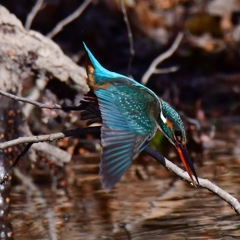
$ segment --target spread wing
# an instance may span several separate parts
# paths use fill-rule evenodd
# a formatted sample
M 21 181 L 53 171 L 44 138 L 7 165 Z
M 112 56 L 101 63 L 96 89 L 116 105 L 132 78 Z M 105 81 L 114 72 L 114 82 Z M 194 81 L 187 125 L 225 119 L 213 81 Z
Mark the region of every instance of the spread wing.
M 128 168 L 134 159 L 145 147 L 154 135 L 157 128 L 156 121 L 152 112 L 154 106 L 159 108 L 158 103 L 152 95 L 144 89 L 134 85 L 119 84 L 115 86 L 113 85 L 106 88 L 100 88 L 95 90 L 95 94 L 97 95 L 103 123 L 101 130 L 101 138 L 103 150 L 100 166 L 100 173 L 103 185 L 103 187 L 107 190 L 111 189 L 120 179 L 123 174 Z

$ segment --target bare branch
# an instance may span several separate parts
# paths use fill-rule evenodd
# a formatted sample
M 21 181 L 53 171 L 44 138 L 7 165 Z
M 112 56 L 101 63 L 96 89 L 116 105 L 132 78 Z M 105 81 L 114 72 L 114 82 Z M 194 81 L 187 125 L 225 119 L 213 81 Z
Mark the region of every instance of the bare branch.
M 128 18 L 124 2 L 124 0 L 121 0 L 120 2 L 121 8 L 124 18 L 124 20 L 126 24 L 128 34 L 129 44 L 130 52 L 130 56 L 128 65 L 128 69 L 127 73 L 129 76 L 130 72 L 130 71 L 132 63 L 133 58 L 135 54 L 133 43 L 133 37 L 130 24 Z
M 198 178 L 199 182 L 198 188 L 199 187 L 201 187 L 207 189 L 212 192 L 218 196 L 226 202 L 234 209 L 236 213 L 240 215 L 240 204 L 237 199 L 216 185 L 207 179 Z M 149 147 L 147 147 L 144 151 L 164 166 L 169 170 L 174 173 L 181 178 L 190 183 L 192 182 L 186 171 L 184 171 L 180 168 L 164 157 L 161 154 Z
M 179 67 L 177 66 L 172 66 L 172 67 L 161 69 L 155 69 L 154 74 L 163 74 L 175 72 L 179 70 Z
M 80 107 L 78 106 L 71 106 L 55 104 L 44 104 L 27 98 L 21 97 L 8 93 L 4 91 L 0 90 L 0 95 L 10 98 L 14 100 L 22 102 L 31 104 L 40 108 L 42 108 L 54 110 L 54 109 L 56 110 L 73 111 L 79 111 L 80 109 Z M 26 112 L 30 111 L 28 109 L 24 111 L 28 111 Z M 25 113 L 23 114 L 29 114 L 27 113 L 23 112 Z M 27 116 L 29 115 L 24 115 Z
M 17 145 L 23 143 L 34 143 L 46 141 L 52 141 L 60 139 L 69 136 L 73 136 L 73 135 L 86 133 L 88 131 L 95 131 L 101 129 L 98 127 L 91 127 L 93 128 L 76 129 L 47 135 L 43 135 L 27 137 L 23 137 L 13 140 L 8 141 L 0 144 L 0 148 L 1 150 L 11 146 Z M 209 190 L 221 198 L 229 204 L 236 212 L 236 213 L 240 214 L 240 204 L 237 199 L 232 196 L 228 193 L 213 183 L 206 179 L 198 178 L 199 182 L 198 186 Z M 159 153 L 153 149 L 148 146 L 144 151 L 151 156 L 166 168 L 174 173 L 181 178 L 190 183 L 191 183 L 191 180 L 187 173 L 180 168 L 164 157 Z
M 93 0 L 85 0 L 82 5 L 77 8 L 73 13 L 58 23 L 53 30 L 46 35 L 47 37 L 52 38 L 56 35 L 67 25 L 73 21 L 81 15 L 88 6 L 89 5 L 90 5 Z
M 78 136 L 84 135 L 87 133 L 97 132 L 95 131 L 101 127 L 97 126 L 97 127 L 83 128 L 81 129 L 79 128 L 68 130 L 61 132 L 44 135 L 22 137 L 20 137 L 16 139 L 0 143 L 0 150 L 2 150 L 9 147 L 15 146 L 20 144 L 29 143 L 34 143 L 45 142 L 49 141 L 49 142 L 61 139 L 66 137 L 79 135 Z
M 60 133 L 56 133 L 44 135 L 34 136 L 20 137 L 16 139 L 8 141 L 1 143 L 0 144 L 0 148 L 1 150 L 9 147 L 21 144 L 28 143 L 35 143 L 48 141 L 52 141 L 61 139 L 67 136 L 62 132 L 58 132 Z
M 44 0 L 37 0 L 36 4 L 34 6 L 29 14 L 28 14 L 25 25 L 25 29 L 28 30 L 30 29 L 32 22 L 38 12 L 41 8 L 43 4 Z
M 154 59 L 150 66 L 144 74 L 141 81 L 143 85 L 147 84 L 148 81 L 152 74 L 157 73 L 155 72 L 156 70 L 158 65 L 171 56 L 175 52 L 179 45 L 183 37 L 183 33 L 181 31 L 177 36 L 174 42 L 170 48 L 165 52 Z
M 57 104 L 52 104 L 52 105 L 40 103 L 36 101 L 26 98 L 17 96 L 6 92 L 1 90 L 0 91 L 0 95 L 2 95 L 21 102 L 28 103 L 41 108 L 54 109 L 62 109 L 62 106 Z

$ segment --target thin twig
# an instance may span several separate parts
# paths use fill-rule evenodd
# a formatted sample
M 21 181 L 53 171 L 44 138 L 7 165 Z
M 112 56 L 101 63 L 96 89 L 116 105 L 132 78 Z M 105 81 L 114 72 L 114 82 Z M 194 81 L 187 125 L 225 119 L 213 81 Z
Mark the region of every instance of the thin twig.
M 179 70 L 179 67 L 177 66 L 172 66 L 172 67 L 161 69 L 154 69 L 156 70 L 152 73 L 157 74 L 163 74 L 175 72 Z
M 40 103 L 36 101 L 26 98 L 17 96 L 6 92 L 1 90 L 0 91 L 0 95 L 2 95 L 21 102 L 28 103 L 41 108 L 54 109 L 62 109 L 62 106 L 57 104 L 52 104 L 52 105 Z
M 23 137 L 13 140 L 8 141 L 0 144 L 0 149 L 4 149 L 8 147 L 24 143 L 34 143 L 46 141 L 52 141 L 60 139 L 69 136 L 80 134 L 86 134 L 88 131 L 93 132 L 99 131 L 101 127 L 90 127 L 92 128 L 78 129 L 70 130 L 62 132 L 46 135 L 35 136 L 29 137 Z M 229 204 L 236 212 L 236 213 L 240 214 L 240 204 L 237 199 L 232 196 L 228 193 L 213 183 L 206 179 L 198 178 L 199 182 L 198 186 L 209 190 L 221 198 Z M 191 183 L 191 180 L 187 173 L 167 159 L 155 150 L 149 147 L 147 147 L 144 151 L 151 156 L 161 164 L 181 178 L 190 183 Z
M 81 111 L 82 109 L 80 105 L 78 106 L 67 106 L 56 104 L 44 104 L 27 98 L 21 97 L 8 93 L 4 91 L 0 90 L 0 95 L 10 98 L 14 100 L 22 102 L 31 104 L 35 106 L 43 109 L 43 108 L 47 109 L 56 110 L 71 111 Z
M 8 168 L 3 177 L 0 181 L 0 185 L 1 185 L 8 179 L 9 175 L 12 171 L 18 164 L 20 160 L 27 152 L 31 147 L 33 143 L 28 143 L 26 147 L 24 149 L 17 157 L 11 166 Z
M 135 54 L 133 43 L 133 37 L 131 28 L 128 18 L 124 2 L 124 0 L 121 0 L 120 2 L 121 8 L 124 18 L 124 20 L 126 24 L 128 35 L 129 42 L 130 58 L 129 58 L 127 74 L 128 76 L 130 73 L 131 67 L 133 59 L 133 58 Z
M 52 141 L 60 139 L 65 137 L 72 136 L 80 136 L 85 135 L 88 133 L 93 133 L 100 132 L 100 127 L 98 126 L 96 127 L 87 128 L 81 129 L 79 128 L 65 131 L 65 132 L 54 134 L 37 136 L 25 137 L 21 137 L 17 139 L 2 143 L 0 149 L 1 151 L 5 148 L 13 146 L 24 143 L 28 143 L 27 144 L 21 153 L 19 154 L 14 162 L 6 172 L 0 181 L 0 185 L 2 185 L 8 178 L 10 173 L 17 165 L 22 157 L 24 156 L 34 143 L 38 143 L 47 144 L 46 141 Z M 66 160 L 70 161 L 71 156 L 67 153 L 62 151 L 62 150 L 57 151 L 56 149 L 51 148 L 50 150 L 54 151 L 54 154 L 59 155 L 57 154 L 62 154 L 62 158 L 67 158 L 60 163 L 66 162 Z M 47 148 L 46 144 L 44 147 Z M 46 151 L 48 149 L 45 149 L 45 153 Z
M 52 141 L 61 139 L 67 136 L 62 132 L 58 132 L 60 133 L 56 133 L 44 135 L 34 136 L 20 137 L 16 139 L 8 141 L 1 143 L 0 144 L 0 148 L 1 150 L 9 147 L 25 143 L 35 143 L 48 141 Z
M 216 185 L 207 179 L 198 178 L 199 182 L 198 188 L 199 187 L 201 187 L 207 189 L 212 192 L 218 196 L 226 202 L 234 209 L 236 213 L 240 215 L 240 204 L 237 199 Z M 192 182 L 186 171 L 184 171 L 180 168 L 164 157 L 159 153 L 153 149 L 149 147 L 147 147 L 144 151 L 164 166 L 169 170 L 186 181 L 190 183 Z
M 166 59 L 170 57 L 177 49 L 183 37 L 183 33 L 182 32 L 178 34 L 174 42 L 170 48 L 165 52 L 154 59 L 150 66 L 144 74 L 141 81 L 143 85 L 147 84 L 148 81 L 152 74 L 156 73 L 157 66 L 161 63 Z
M 20 137 L 16 139 L 0 143 L 0 150 L 17 145 L 27 143 L 33 143 L 44 142 L 49 141 L 49 142 L 61 139 L 66 137 L 79 135 L 78 136 L 84 135 L 87 133 L 97 132 L 96 131 L 96 129 L 98 129 L 101 127 L 91 127 L 89 128 L 83 128 L 81 129 L 79 128 L 68 130 L 61 132 L 44 135 L 22 137 Z
M 67 25 L 73 21 L 81 15 L 88 6 L 94 0 L 85 0 L 82 4 L 82 5 L 77 8 L 74 12 L 64 19 L 57 24 L 53 30 L 46 35 L 47 37 L 52 38 L 56 35 Z
M 28 15 L 26 20 L 25 27 L 26 30 L 29 30 L 32 24 L 32 22 L 38 12 L 41 8 L 43 4 L 44 0 L 37 0 L 36 4 L 34 6 L 31 11 Z
M 92 133 L 100 130 L 100 126 L 95 127 L 79 129 L 79 128 L 62 132 L 45 135 L 34 136 L 26 137 L 20 137 L 20 138 L 0 143 L 0 150 L 13 146 L 25 143 L 34 143 L 59 140 L 65 137 L 80 135 L 79 136 L 92 132 Z M 209 190 L 214 193 L 228 203 L 236 212 L 236 213 L 240 214 L 240 204 L 237 199 L 232 196 L 208 180 L 204 179 L 198 178 L 199 182 L 198 186 Z M 165 158 L 160 154 L 156 151 L 148 147 L 144 150 L 147 153 L 168 169 L 186 181 L 191 183 L 191 179 L 189 178 L 188 174 L 171 162 Z M 13 95 L 0 90 L 0 94 L 14 99 L 20 101 L 30 103 L 37 106 L 52 109 L 62 109 L 62 106 L 58 105 L 54 106 L 45 106 L 45 105 L 25 98 L 17 97 Z

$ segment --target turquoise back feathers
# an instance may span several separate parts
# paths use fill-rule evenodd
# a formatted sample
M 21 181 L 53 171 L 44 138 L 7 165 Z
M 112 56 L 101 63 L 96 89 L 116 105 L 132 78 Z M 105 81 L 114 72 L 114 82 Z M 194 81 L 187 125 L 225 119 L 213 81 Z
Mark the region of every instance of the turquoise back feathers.
M 138 82 L 136 82 L 132 79 L 120 74 L 113 72 L 110 71 L 101 66 L 101 65 L 93 55 L 86 45 L 87 44 L 83 43 L 85 49 L 88 55 L 88 57 L 92 66 L 94 69 L 94 79 L 95 83 L 101 85 L 109 83 L 120 82 L 132 82 L 136 84 Z

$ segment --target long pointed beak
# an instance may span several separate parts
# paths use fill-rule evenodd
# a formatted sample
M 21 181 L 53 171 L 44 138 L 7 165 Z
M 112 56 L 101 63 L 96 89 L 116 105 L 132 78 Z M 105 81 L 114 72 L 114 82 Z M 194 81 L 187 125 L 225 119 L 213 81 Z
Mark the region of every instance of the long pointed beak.
M 188 174 L 194 184 L 193 176 L 191 175 L 193 174 L 198 184 L 199 184 L 198 178 L 193 164 L 191 160 L 190 156 L 185 146 L 180 145 L 182 144 L 177 143 L 176 148 L 179 156 L 184 166 L 188 173 Z

